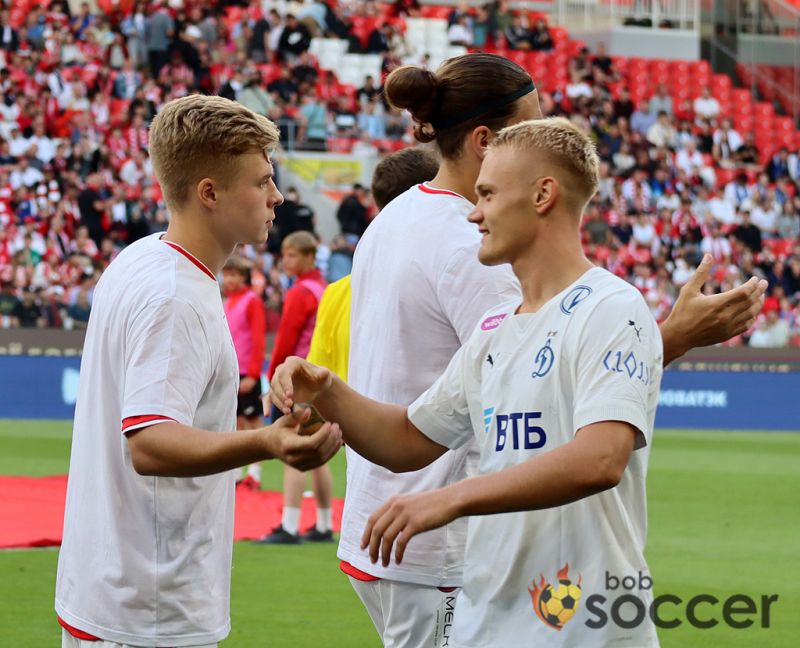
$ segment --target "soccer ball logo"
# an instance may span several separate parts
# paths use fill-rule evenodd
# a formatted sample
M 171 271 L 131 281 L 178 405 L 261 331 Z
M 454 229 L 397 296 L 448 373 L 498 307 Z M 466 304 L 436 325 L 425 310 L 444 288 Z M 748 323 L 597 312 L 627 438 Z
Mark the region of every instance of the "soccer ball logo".
M 532 601 L 534 611 L 541 621 L 550 627 L 560 631 L 576 612 L 578 608 L 581 595 L 581 576 L 576 585 L 570 580 L 568 572 L 569 567 L 567 563 L 563 568 L 557 572 L 558 585 L 554 587 L 540 575 L 540 582 L 537 586 L 535 579 L 532 584 L 533 588 L 528 588 Z

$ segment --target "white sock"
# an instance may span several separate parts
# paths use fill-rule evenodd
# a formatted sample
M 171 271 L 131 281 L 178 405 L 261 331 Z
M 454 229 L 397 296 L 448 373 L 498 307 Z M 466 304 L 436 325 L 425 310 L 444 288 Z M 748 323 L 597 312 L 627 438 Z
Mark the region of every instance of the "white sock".
M 255 464 L 250 464 L 247 470 L 247 474 L 253 478 L 260 483 L 261 479 L 261 467 L 260 463 L 253 463 Z
M 292 507 L 284 507 L 282 515 L 282 525 L 285 531 L 294 535 L 297 535 L 299 527 L 300 509 Z
M 332 508 L 321 509 L 320 507 L 317 511 L 316 526 L 317 530 L 323 533 L 332 530 Z

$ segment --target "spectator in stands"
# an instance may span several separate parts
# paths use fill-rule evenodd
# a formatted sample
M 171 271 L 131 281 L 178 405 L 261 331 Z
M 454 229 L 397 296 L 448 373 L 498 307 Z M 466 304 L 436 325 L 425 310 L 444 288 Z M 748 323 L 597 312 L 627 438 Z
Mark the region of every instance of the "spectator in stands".
M 280 60 L 286 63 L 292 63 L 304 52 L 308 50 L 311 42 L 311 35 L 307 27 L 303 24 L 299 22 L 295 15 L 290 13 L 286 17 L 286 22 L 281 33 L 277 48 L 277 52 Z
M 733 124 L 730 118 L 723 118 L 721 121 L 720 127 L 714 131 L 713 138 L 715 144 L 719 145 L 725 137 L 727 140 L 727 144 L 733 154 L 742 146 L 744 142 L 741 135 L 733 126 Z
M 766 170 L 767 173 L 771 182 L 777 181 L 779 177 L 789 176 L 789 151 L 785 146 L 780 148 L 776 154 L 772 156 L 767 165 Z
M 630 126 L 632 131 L 640 134 L 645 137 L 650 128 L 657 121 L 657 116 L 651 113 L 649 103 L 647 100 L 642 100 L 639 105 L 639 106 L 632 114 L 630 120 Z
M 646 134 L 647 140 L 656 147 L 675 149 L 677 145 L 677 135 L 667 112 L 663 111 L 658 113 L 656 122 L 649 128 Z
M 11 52 L 17 52 L 19 48 L 19 37 L 16 29 L 12 27 L 9 21 L 9 13 L 8 9 L 3 9 L 0 13 L 0 50 Z
M 320 150 L 324 151 L 326 148 L 326 140 L 328 129 L 328 113 L 323 103 L 317 99 L 316 94 L 310 93 L 302 97 L 299 114 L 302 118 L 301 141 L 301 147 L 312 150 Z
M 337 137 L 346 138 L 352 138 L 356 136 L 358 119 L 351 100 L 345 96 L 340 96 L 332 112 L 333 116 L 333 121 L 335 128 Z
M 367 75 L 364 80 L 364 85 L 356 91 L 356 96 L 360 105 L 364 106 L 375 98 L 382 96 L 383 89 L 377 85 L 375 83 L 374 77 L 371 75 Z
M 272 27 L 262 11 L 252 25 L 251 31 L 246 50 L 248 57 L 253 63 L 260 64 L 267 62 L 267 55 L 272 49 L 270 45 L 270 32 Z
M 472 46 L 479 49 L 485 47 L 493 28 L 493 22 L 488 5 L 476 7 L 476 14 L 472 22 L 471 27 L 472 35 L 473 39 Z
M 673 108 L 673 101 L 671 96 L 668 91 L 666 84 L 663 83 L 659 83 L 656 91 L 650 98 L 649 102 L 650 106 L 650 110 L 653 114 L 657 115 L 664 111 L 671 119 L 674 113 Z
M 787 200 L 783 205 L 782 210 L 777 223 L 777 233 L 779 238 L 792 240 L 793 239 L 800 239 L 800 215 L 792 202 Z
M 507 43 L 510 48 L 516 50 L 531 50 L 531 35 L 523 16 L 517 14 L 512 16 L 511 24 L 505 29 L 504 34 Z
M 297 98 L 298 87 L 291 75 L 291 69 L 285 66 L 281 68 L 279 77 L 271 82 L 267 86 L 267 90 L 283 102 L 287 104 L 291 104 L 296 102 Z
M 789 342 L 790 334 L 789 326 L 786 320 L 780 318 L 780 312 L 778 308 L 774 308 L 766 311 L 757 324 L 756 329 L 751 336 L 749 340 L 749 346 L 756 348 L 775 348 L 787 346 Z
M 337 219 L 340 224 L 341 232 L 350 243 L 356 244 L 358 240 L 363 234 L 369 222 L 368 213 L 368 192 L 360 183 L 354 184 L 352 193 L 345 197 L 342 201 L 337 211 Z
M 592 75 L 596 83 L 603 84 L 613 81 L 617 78 L 616 72 L 613 66 L 613 61 L 607 52 L 605 44 L 601 42 L 597 46 L 595 53 L 591 60 L 592 71 Z
M 473 35 L 467 15 L 460 15 L 457 19 L 449 28 L 447 34 L 448 41 L 451 46 L 457 46 L 470 47 L 473 43 Z
M 236 98 L 242 104 L 254 112 L 263 116 L 267 116 L 275 105 L 275 102 L 271 95 L 265 90 L 261 82 L 260 73 L 255 68 L 245 70 L 243 77 L 243 85 Z
M 145 45 L 148 53 L 148 60 L 151 73 L 154 77 L 158 77 L 162 68 L 168 63 L 170 45 L 175 32 L 175 24 L 173 18 L 163 5 L 163 0 L 154 0 L 152 11 L 145 21 L 144 30 Z
M 17 316 L 20 302 L 15 293 L 15 288 L 12 280 L 0 280 L 0 327 L 5 328 L 16 328 L 21 325 Z
M 574 102 L 578 103 L 583 99 L 588 99 L 592 98 L 593 94 L 592 88 L 587 82 L 585 78 L 576 71 L 571 71 L 571 81 L 565 86 L 565 93 L 568 98 Z
M 530 33 L 530 38 L 531 48 L 535 51 L 550 51 L 554 48 L 554 44 L 552 38 L 549 28 L 543 18 L 539 17 L 535 21 Z
M 67 309 L 67 320 L 65 323 L 67 328 L 85 329 L 88 325 L 91 309 L 89 301 L 88 291 L 82 288 L 77 293 L 76 301 Z
M 38 294 L 29 289 L 23 291 L 22 300 L 18 302 L 15 314 L 21 328 L 43 328 L 46 324 L 46 320 L 39 301 Z
M 747 200 L 751 197 L 751 191 L 747 184 L 749 179 L 746 174 L 742 172 L 736 175 L 734 179 L 725 186 L 724 193 L 725 199 L 733 206 L 738 209 Z
M 712 96 L 710 87 L 707 86 L 703 88 L 701 96 L 696 98 L 693 104 L 693 108 L 695 115 L 698 119 L 715 119 L 719 114 L 721 109 L 718 101 Z
M 770 188 L 763 197 L 760 193 L 755 193 L 751 199 L 752 203 L 751 220 L 760 230 L 763 238 L 777 238 L 777 230 L 778 218 L 780 214 L 780 208 L 775 199 L 775 195 L 774 190 Z
M 376 96 L 362 107 L 362 111 L 358 114 L 358 127 L 362 134 L 367 136 L 367 141 L 380 140 L 386 139 L 386 132 L 383 105 Z
M 614 100 L 613 104 L 614 114 L 617 118 L 623 118 L 630 122 L 631 117 L 634 112 L 635 108 L 630 96 L 630 92 L 627 87 L 620 88 L 620 89 L 618 98 Z
M 387 22 L 375 27 L 369 35 L 366 48 L 367 53 L 378 54 L 391 51 L 391 41 L 393 37 L 393 29 L 390 23 Z

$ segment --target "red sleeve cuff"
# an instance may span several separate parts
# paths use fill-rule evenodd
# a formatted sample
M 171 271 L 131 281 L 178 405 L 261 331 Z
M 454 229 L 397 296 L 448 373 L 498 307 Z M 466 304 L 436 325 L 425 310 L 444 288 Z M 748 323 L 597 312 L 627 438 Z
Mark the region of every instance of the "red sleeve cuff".
M 175 419 L 161 415 L 142 415 L 140 416 L 128 417 L 122 420 L 122 432 L 127 434 L 129 432 L 156 424 L 170 422 L 176 422 Z

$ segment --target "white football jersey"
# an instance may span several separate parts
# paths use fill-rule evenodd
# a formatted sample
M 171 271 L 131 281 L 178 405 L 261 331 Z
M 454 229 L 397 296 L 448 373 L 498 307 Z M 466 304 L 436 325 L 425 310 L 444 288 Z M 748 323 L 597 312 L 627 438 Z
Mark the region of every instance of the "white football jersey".
M 213 274 L 188 252 L 154 234 L 129 246 L 112 262 L 97 285 L 85 342 L 74 424 L 63 538 L 58 567 L 55 608 L 60 618 L 73 627 L 105 640 L 138 646 L 194 646 L 220 642 L 229 632 L 229 599 L 235 484 L 233 471 L 196 478 L 143 477 L 134 470 L 125 433 L 165 420 L 222 433 L 235 430 L 238 363 L 224 313 L 219 286 Z
M 518 284 L 509 266 L 487 267 L 480 264 L 477 255 L 481 237 L 476 226 L 466 220 L 474 204 L 455 193 L 418 184 L 389 203 L 367 229 L 356 250 L 351 278 L 352 294 L 350 348 L 348 383 L 357 391 L 373 399 L 406 406 L 433 384 L 471 333 L 485 311 L 520 294 Z M 374 464 L 347 447 L 347 487 L 338 557 L 365 573 L 393 580 L 433 586 L 460 586 L 466 536 L 466 519 L 419 536 L 409 549 L 402 564 L 385 568 L 371 563 L 367 552 L 360 549 L 360 540 L 370 515 L 393 495 L 434 489 L 462 479 L 475 469 L 477 451 L 468 446 L 449 452 L 421 471 L 397 474 Z
M 643 553 L 646 534 L 645 476 L 662 371 L 662 342 L 658 328 L 640 294 L 632 286 L 600 268 L 593 268 L 534 313 L 514 314 L 519 300 L 490 311 L 438 381 L 408 408 L 411 421 L 434 441 L 455 449 L 476 440 L 480 449 L 479 473 L 488 474 L 515 466 L 570 442 L 582 427 L 605 420 L 627 421 L 639 431 L 636 446 L 619 486 L 568 505 L 543 510 L 470 517 L 463 588 L 456 603 L 453 646 L 657 646 L 656 632 L 648 616 L 635 627 L 625 629 L 612 620 L 609 608 L 620 594 L 635 594 L 646 607 L 652 599 L 651 589 L 613 590 L 614 578 L 631 583 L 630 577 L 649 576 Z M 621 611 L 624 620 L 636 616 L 635 602 Z M 606 623 L 592 610 L 605 610 Z

